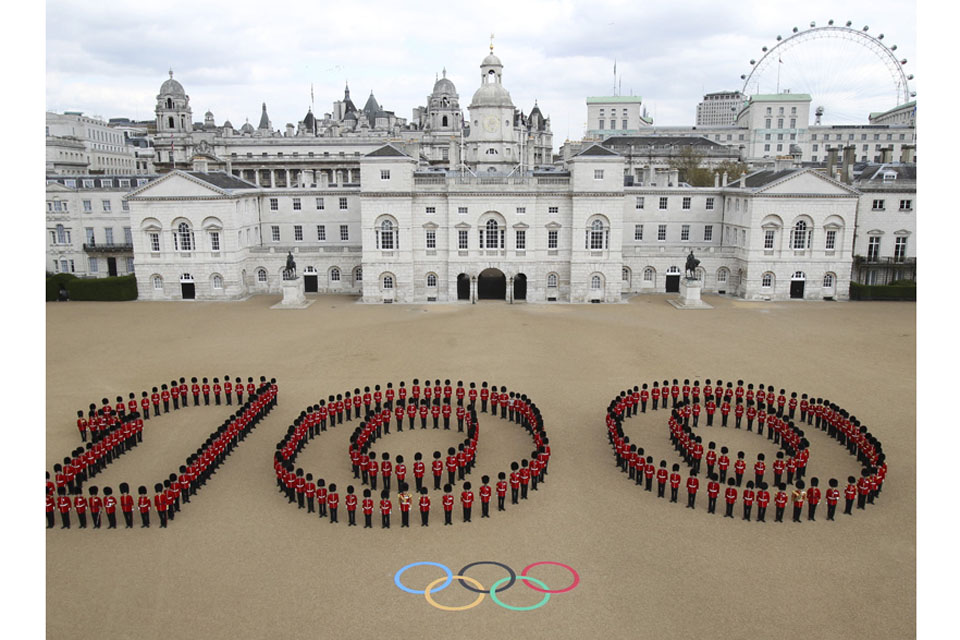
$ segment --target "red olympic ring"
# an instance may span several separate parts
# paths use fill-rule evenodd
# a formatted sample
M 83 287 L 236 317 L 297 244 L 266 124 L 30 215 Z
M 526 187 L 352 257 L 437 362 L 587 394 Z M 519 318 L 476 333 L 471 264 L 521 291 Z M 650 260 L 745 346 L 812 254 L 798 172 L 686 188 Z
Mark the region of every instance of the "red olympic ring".
M 529 588 L 542 593 L 555 594 L 565 593 L 573 590 L 580 584 L 580 577 L 578 572 L 568 565 L 562 563 L 551 561 L 540 561 L 529 565 L 522 570 L 520 575 L 526 577 L 529 569 L 539 565 L 555 565 L 567 569 L 573 575 L 574 579 L 571 585 L 567 588 L 554 590 L 546 589 L 541 589 L 533 585 L 528 584 Z

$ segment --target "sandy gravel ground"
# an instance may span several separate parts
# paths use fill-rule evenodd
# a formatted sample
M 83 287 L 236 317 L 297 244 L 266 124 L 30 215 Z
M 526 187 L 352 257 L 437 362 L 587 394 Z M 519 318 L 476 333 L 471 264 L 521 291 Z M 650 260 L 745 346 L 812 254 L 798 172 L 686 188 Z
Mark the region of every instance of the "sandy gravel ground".
M 708 296 L 713 311 L 677 311 L 661 296 L 643 296 L 621 305 L 360 305 L 346 297 L 322 297 L 306 311 L 270 310 L 279 297 L 264 296 L 237 303 L 47 303 L 47 469 L 78 444 L 75 411 L 98 399 L 137 391 L 179 376 L 265 375 L 279 380 L 280 403 L 167 529 L 42 531 L 38 507 L 37 533 L 46 537 L 48 638 L 378 638 L 382 637 L 545 638 L 646 637 L 679 638 L 902 638 L 915 636 L 916 306 L 908 303 L 750 303 Z M 329 524 L 291 506 L 276 491 L 271 460 L 275 445 L 301 409 L 333 392 L 416 377 L 486 381 L 528 393 L 542 410 L 553 452 L 548 481 L 523 504 L 473 523 L 442 527 L 437 494 L 431 526 L 391 530 L 351 528 Z M 873 508 L 827 523 L 823 505 L 817 523 L 772 523 L 742 522 L 708 514 L 703 494 L 694 512 L 641 491 L 616 469 L 605 436 L 604 407 L 625 386 L 673 377 L 743 379 L 830 398 L 859 417 L 883 443 L 891 470 L 883 494 Z M 444 612 L 394 586 L 393 576 L 404 564 L 437 561 L 455 570 L 475 561 L 499 561 L 519 570 L 531 563 L 550 560 L 572 565 L 582 577 L 579 586 L 534 611 L 507 611 L 489 600 L 464 613 Z M 226 410 L 204 407 L 146 423 L 144 443 L 97 478 L 97 484 L 150 484 L 175 469 L 222 420 Z M 530 441 L 517 426 L 481 415 L 481 442 L 475 482 L 529 453 Z M 347 428 L 338 428 L 311 442 L 298 461 L 306 470 L 344 487 L 350 482 Z M 812 432 L 810 476 L 845 478 L 858 470 L 854 460 L 822 433 Z M 663 411 L 628 421 L 627 432 L 657 459 L 674 460 Z M 408 457 L 454 441 L 452 433 L 418 432 L 391 435 L 382 447 Z M 748 454 L 775 452 L 764 438 L 713 426 L 704 437 Z M 570 584 L 565 569 L 542 565 L 529 572 L 555 590 Z M 501 596 L 508 605 L 531 606 L 540 596 L 520 583 Z M 467 605 L 475 596 L 454 584 L 435 596 L 443 606 Z M 409 570 L 403 580 L 418 590 L 443 574 L 429 566 Z M 505 573 L 482 565 L 467 572 L 488 587 Z

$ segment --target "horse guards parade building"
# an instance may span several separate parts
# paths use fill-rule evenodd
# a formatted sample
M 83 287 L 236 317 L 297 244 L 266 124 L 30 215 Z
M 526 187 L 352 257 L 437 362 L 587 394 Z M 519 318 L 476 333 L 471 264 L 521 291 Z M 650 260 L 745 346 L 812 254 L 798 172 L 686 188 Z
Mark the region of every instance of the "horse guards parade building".
M 851 281 L 877 285 L 916 277 L 916 151 L 915 102 L 871 114 L 863 125 L 809 125 L 811 95 L 786 93 L 743 96 L 734 91 L 708 95 L 698 110 L 697 127 L 655 127 L 636 96 L 587 97 L 589 125 L 582 141 L 567 141 L 555 155 L 550 122 L 536 103 L 527 114 L 517 108 L 504 84 L 503 65 L 492 49 L 480 65 L 480 82 L 464 113 L 457 90 L 444 71 L 409 121 L 385 110 L 371 93 L 362 109 L 353 104 L 348 87 L 330 112 L 275 130 L 263 104 L 259 125 L 216 124 L 209 110 L 202 123 L 194 122 L 189 97 L 170 71 L 156 98 L 156 122 L 104 121 L 75 112 L 47 113 L 47 270 L 89 277 L 136 274 L 139 300 L 236 300 L 263 293 L 280 294 L 288 254 L 292 254 L 306 294 L 351 293 L 365 302 L 444 302 L 481 299 L 540 302 L 617 302 L 635 294 L 678 291 L 686 256 L 695 253 L 703 291 L 751 300 L 846 299 Z M 681 181 L 675 159 L 691 152 L 715 173 L 712 186 L 693 186 Z M 710 121 L 706 114 L 718 96 L 726 100 L 718 113 L 733 113 Z

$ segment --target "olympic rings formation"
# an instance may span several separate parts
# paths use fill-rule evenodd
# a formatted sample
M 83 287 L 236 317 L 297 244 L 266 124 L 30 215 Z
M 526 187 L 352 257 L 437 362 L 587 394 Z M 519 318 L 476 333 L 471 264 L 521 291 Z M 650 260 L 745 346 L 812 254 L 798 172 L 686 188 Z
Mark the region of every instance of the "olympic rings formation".
M 566 593 L 576 588 L 580 582 L 580 577 L 577 571 L 568 565 L 552 561 L 542 561 L 533 563 L 523 568 L 519 574 L 503 563 L 492 561 L 479 561 L 468 564 L 455 573 L 448 567 L 440 563 L 425 561 L 419 561 L 407 565 L 398 570 L 394 577 L 394 583 L 400 589 L 408 593 L 424 596 L 427 602 L 435 608 L 445 611 L 466 611 L 479 605 L 488 594 L 495 603 L 505 609 L 513 611 L 530 611 L 541 608 L 550 600 L 552 594 Z M 540 565 L 554 565 L 568 570 L 573 575 L 573 581 L 569 586 L 561 589 L 549 589 L 546 584 L 536 578 L 527 575 L 529 570 Z M 543 594 L 542 600 L 536 604 L 528 606 L 516 606 L 505 603 L 497 596 L 511 587 L 518 581 L 524 581 L 532 589 Z M 403 584 L 401 577 L 407 570 L 417 566 L 433 566 L 442 570 L 445 575 L 430 582 L 424 590 L 415 590 Z M 438 603 L 432 598 L 434 594 L 448 587 L 455 580 L 467 590 L 479 594 L 473 602 L 462 606 L 449 606 Z M 477 580 L 464 574 L 467 570 L 479 565 L 494 565 L 504 569 L 510 574 L 493 583 L 488 590 Z

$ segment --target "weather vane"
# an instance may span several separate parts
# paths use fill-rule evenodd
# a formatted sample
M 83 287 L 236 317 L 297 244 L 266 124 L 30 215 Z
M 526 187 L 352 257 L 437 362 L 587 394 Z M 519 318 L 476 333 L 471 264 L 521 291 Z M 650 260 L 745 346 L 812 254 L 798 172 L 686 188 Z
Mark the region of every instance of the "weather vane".
M 494 35 L 495 34 L 491 33 L 490 38 L 490 50 L 492 54 L 493 52 L 494 47 L 493 45 Z

